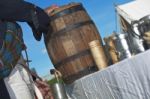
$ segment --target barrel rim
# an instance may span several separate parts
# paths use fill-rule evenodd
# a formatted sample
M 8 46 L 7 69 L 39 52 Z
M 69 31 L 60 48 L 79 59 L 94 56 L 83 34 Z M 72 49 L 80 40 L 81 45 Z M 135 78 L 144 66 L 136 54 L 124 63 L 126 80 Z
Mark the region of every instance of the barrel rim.
M 56 9 L 55 11 L 56 11 L 58 12 L 52 13 L 50 13 L 49 16 L 51 17 L 59 13 L 63 12 L 63 11 L 73 7 L 80 6 L 82 6 L 82 3 L 71 3 L 67 5 L 65 5 Z M 59 9 L 60 9 L 62 10 L 57 11 Z M 67 8 L 67 6 L 68 6 L 68 7 Z M 61 9 L 61 8 L 62 8 L 63 9 Z
M 80 11 L 83 11 L 81 10 L 85 11 L 85 9 L 82 4 L 78 4 L 78 5 L 70 7 L 71 8 L 67 8 L 58 12 L 54 13 L 54 15 L 49 15 L 50 17 L 51 22 L 52 21 L 56 19 L 64 16 L 67 15 Z
M 79 52 L 74 54 L 75 55 L 69 56 L 68 56 L 54 64 L 54 67 L 57 68 L 58 68 L 64 65 L 65 64 L 77 59 L 81 57 L 88 56 L 86 55 L 91 55 L 90 50 L 91 49 L 86 49 L 84 50 Z
M 69 84 L 75 81 L 74 79 L 76 79 L 76 80 L 80 78 L 85 76 L 85 75 L 93 73 L 97 71 L 98 71 L 98 69 L 95 63 L 91 65 L 90 65 L 83 69 L 75 73 L 76 72 L 72 73 L 74 74 L 68 75 L 65 77 L 63 77 L 65 83 Z
M 58 31 L 46 34 L 45 36 L 44 34 L 45 42 L 49 42 L 49 40 L 58 36 L 60 36 L 67 32 L 70 33 L 72 32 L 68 32 L 74 30 L 72 29 L 77 29 L 86 25 L 91 25 L 91 24 L 95 25 L 93 21 L 92 20 L 88 20 L 88 21 L 81 22 L 67 26 L 64 28 Z M 48 38 L 49 37 L 51 38 Z

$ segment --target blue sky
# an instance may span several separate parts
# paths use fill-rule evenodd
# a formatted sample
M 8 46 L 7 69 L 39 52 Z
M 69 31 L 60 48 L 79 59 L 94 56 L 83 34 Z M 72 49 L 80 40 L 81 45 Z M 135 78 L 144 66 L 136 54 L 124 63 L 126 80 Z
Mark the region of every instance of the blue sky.
M 116 30 L 116 18 L 115 13 L 114 4 L 122 4 L 133 0 L 25 0 L 32 3 L 33 3 L 38 6 L 42 8 L 45 8 L 50 6 L 51 5 L 55 4 L 60 6 L 66 4 L 70 3 L 71 2 L 81 2 L 91 17 L 95 23 L 102 37 L 104 37 L 108 35 L 113 31 Z M 24 40 L 28 48 L 27 49 L 29 55 L 29 59 L 33 60 L 32 61 L 30 64 L 30 67 L 34 67 L 40 76 L 43 76 L 49 73 L 49 70 L 52 68 L 54 68 L 47 54 L 43 40 L 43 39 L 39 42 L 36 41 L 32 35 L 32 32 L 29 26 L 25 23 L 20 23 L 22 27 L 24 35 Z

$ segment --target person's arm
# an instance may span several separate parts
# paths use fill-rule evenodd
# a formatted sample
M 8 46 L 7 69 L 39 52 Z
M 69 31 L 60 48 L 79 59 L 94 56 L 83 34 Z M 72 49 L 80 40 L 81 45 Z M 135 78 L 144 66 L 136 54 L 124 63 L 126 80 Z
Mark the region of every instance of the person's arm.
M 48 31 L 48 27 L 49 21 L 50 20 L 48 16 L 44 11 L 44 10 L 39 7 L 36 6 L 30 3 L 26 2 L 22 0 L 1 0 L 0 3 L 0 18 L 1 20 L 14 21 L 18 21 L 25 22 L 29 23 L 32 28 L 32 29 L 36 29 L 32 31 L 41 32 L 47 33 L 46 32 Z M 35 38 L 39 40 L 40 38 L 41 37 L 37 38 Z M 33 34 L 36 35 L 36 34 L 37 33 Z
M 25 21 L 32 22 L 31 17 L 30 11 L 33 6 L 33 5 L 20 0 L 1 0 L 0 3 L 0 19 L 11 21 Z

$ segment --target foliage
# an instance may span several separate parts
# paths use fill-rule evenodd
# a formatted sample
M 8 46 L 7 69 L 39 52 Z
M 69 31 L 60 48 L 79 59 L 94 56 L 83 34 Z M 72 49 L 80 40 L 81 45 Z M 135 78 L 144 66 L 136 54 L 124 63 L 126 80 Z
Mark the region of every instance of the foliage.
M 54 78 L 50 80 L 49 79 L 48 84 L 51 85 L 57 83 L 57 82 L 64 83 L 62 79 L 61 80 L 60 78 L 58 82 L 56 78 Z

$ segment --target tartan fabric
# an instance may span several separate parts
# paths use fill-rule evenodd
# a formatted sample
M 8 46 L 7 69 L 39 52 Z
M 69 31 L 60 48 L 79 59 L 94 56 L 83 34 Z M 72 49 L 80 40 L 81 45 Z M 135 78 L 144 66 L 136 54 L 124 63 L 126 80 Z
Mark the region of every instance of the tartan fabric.
M 3 64 L 4 65 L 0 67 L 0 79 L 8 76 L 10 73 L 13 67 L 14 66 L 15 66 L 21 55 L 21 53 L 23 49 L 23 40 L 22 35 L 23 37 L 22 32 L 20 27 L 17 23 L 13 22 L 5 22 L 5 23 L 7 27 L 7 31 L 6 29 L 4 40 L 3 38 L 3 43 L 0 53 L 0 59 L 2 60 Z

